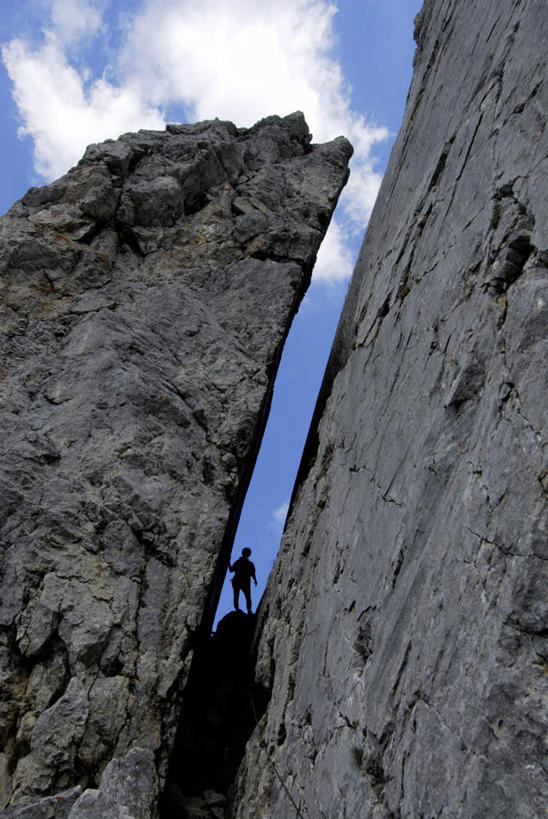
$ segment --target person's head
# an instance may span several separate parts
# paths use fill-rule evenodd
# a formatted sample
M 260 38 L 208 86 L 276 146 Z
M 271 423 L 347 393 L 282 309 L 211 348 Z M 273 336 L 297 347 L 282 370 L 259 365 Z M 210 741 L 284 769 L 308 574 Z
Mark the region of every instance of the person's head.
M 251 554 L 251 549 L 250 549 L 246 547 L 242 549 L 242 556 L 246 558 L 248 558 Z

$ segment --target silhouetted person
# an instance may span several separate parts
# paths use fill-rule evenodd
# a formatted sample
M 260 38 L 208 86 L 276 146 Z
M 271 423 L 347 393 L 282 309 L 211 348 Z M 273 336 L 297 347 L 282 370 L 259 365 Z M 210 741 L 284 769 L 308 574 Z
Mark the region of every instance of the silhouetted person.
M 243 591 L 246 601 L 248 614 L 252 613 L 250 584 L 251 578 L 257 586 L 255 571 L 255 566 L 249 559 L 252 550 L 248 548 L 242 549 L 242 556 L 236 560 L 233 564 L 229 564 L 230 571 L 235 573 L 232 581 L 234 596 L 234 607 L 235 611 L 239 611 L 239 591 Z

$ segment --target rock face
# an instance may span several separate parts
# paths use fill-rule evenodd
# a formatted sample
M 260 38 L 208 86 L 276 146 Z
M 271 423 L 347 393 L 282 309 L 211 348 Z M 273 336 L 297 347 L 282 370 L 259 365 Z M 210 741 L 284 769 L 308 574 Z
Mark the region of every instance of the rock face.
M 31 189 L 0 222 L 2 360 L 0 382 L 4 452 L 0 482 L 1 601 L 0 618 L 0 804 L 14 816 L 152 816 L 166 770 L 195 638 L 201 628 L 208 630 L 228 561 L 231 539 L 261 436 L 283 342 L 308 281 L 316 253 L 346 177 L 351 148 L 345 138 L 314 147 L 302 115 L 269 118 L 246 130 L 221 121 L 167 127 L 166 132 L 141 132 L 89 147 L 82 161 L 63 178 L 43 188 Z
M 545 808 L 546 640 L 546 464 L 543 458 L 546 382 L 548 223 L 546 216 L 548 177 L 546 50 L 548 19 L 543 0 L 428 0 L 416 22 L 415 71 L 404 120 L 356 268 L 332 351 L 276 568 L 262 604 L 256 679 L 271 695 L 269 707 L 247 748 L 233 810 L 237 817 L 536 817 Z

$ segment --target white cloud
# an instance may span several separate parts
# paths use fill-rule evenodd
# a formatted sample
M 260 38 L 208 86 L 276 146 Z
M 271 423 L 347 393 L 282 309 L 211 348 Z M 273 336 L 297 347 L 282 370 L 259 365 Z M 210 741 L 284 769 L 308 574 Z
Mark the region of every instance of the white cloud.
M 34 139 L 36 171 L 47 180 L 62 174 L 80 157 L 86 145 L 131 130 L 163 127 L 163 111 L 170 105 L 182 103 L 190 119 L 225 118 L 247 126 L 265 115 L 303 110 L 316 141 L 324 142 L 344 133 L 355 146 L 350 182 L 341 198 L 338 221 L 332 224 L 320 252 L 314 277 L 322 281 L 339 281 L 351 275 L 351 262 L 341 223 L 342 216 L 347 230 L 362 230 L 371 210 L 380 181 L 371 164 L 370 151 L 374 143 L 389 136 L 385 128 L 371 126 L 350 107 L 350 93 L 339 65 L 333 56 L 335 4 L 322 0 L 277 0 L 271 3 L 241 0 L 144 0 L 133 18 L 126 18 L 122 43 L 114 65 L 104 67 L 119 78 L 117 84 L 103 77 L 88 84 L 88 69 L 71 61 L 70 48 L 76 39 L 99 37 L 102 28 L 101 7 L 107 0 L 52 0 L 51 24 L 44 32 L 45 44 L 36 51 L 18 39 L 3 47 L 3 59 L 14 85 L 14 95 L 23 123 L 19 132 Z
M 333 100 L 342 82 L 340 67 L 326 56 L 331 40 L 331 20 L 335 7 L 320 0 L 279 0 L 265 5 L 254 0 L 232 0 L 223 3 L 213 0 L 174 2 L 167 0 L 148 0 L 128 39 L 123 57 L 127 70 L 134 63 L 135 55 L 140 54 L 139 77 L 148 93 L 160 105 L 172 100 L 181 100 L 192 109 L 193 117 L 199 119 L 215 117 L 234 119 L 242 125 L 251 125 L 258 119 L 275 111 L 281 115 L 300 109 L 305 111 L 317 139 L 323 141 L 339 134 L 328 122 L 330 116 L 325 107 L 326 102 L 333 108 Z
M 52 10 L 51 14 L 53 27 L 56 34 L 62 41 L 71 42 L 86 36 L 93 36 L 101 28 L 101 10 L 89 0 L 53 0 Z
M 268 528 L 275 531 L 281 536 L 289 508 L 289 502 L 285 501 L 271 512 L 271 518 L 268 525 Z
M 85 93 L 81 76 L 68 62 L 56 43 L 50 39 L 38 52 L 31 52 L 21 40 L 12 40 L 2 51 L 4 63 L 14 84 L 14 97 L 24 123 L 19 130 L 19 135 L 30 135 L 34 141 L 35 170 L 48 181 L 61 175 L 80 159 L 87 144 L 141 128 L 163 128 L 163 119 L 157 110 L 146 104 L 132 85 L 116 87 L 101 79 L 96 81 Z
M 334 217 L 320 248 L 314 270 L 314 276 L 316 280 L 334 284 L 347 280 L 352 273 L 353 261 L 349 245 L 345 238 L 345 233 L 342 228 L 338 217 Z

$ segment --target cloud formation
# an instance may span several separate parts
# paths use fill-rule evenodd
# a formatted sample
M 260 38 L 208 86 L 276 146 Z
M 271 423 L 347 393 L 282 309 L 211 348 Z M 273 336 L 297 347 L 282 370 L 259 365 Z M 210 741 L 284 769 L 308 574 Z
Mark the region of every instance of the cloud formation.
M 89 0 L 53 0 L 51 12 L 52 27 L 61 41 L 68 43 L 79 40 L 84 36 L 88 37 L 97 33 L 101 27 L 102 19 L 102 6 Z
M 285 501 L 271 512 L 271 518 L 268 525 L 268 528 L 274 531 L 281 536 L 289 508 L 289 502 Z
M 268 5 L 247 0 L 142 0 L 132 18 L 127 18 L 109 65 L 99 54 L 99 43 L 115 24 L 114 3 L 107 0 L 50 0 L 50 17 L 42 26 L 40 43 L 34 45 L 15 38 L 2 48 L 3 61 L 13 83 L 13 93 L 22 121 L 20 135 L 30 135 L 34 143 L 35 171 L 47 181 L 59 176 L 80 158 L 87 144 L 141 128 L 163 128 L 168 108 L 182 105 L 189 121 L 218 117 L 231 120 L 244 127 L 274 112 L 283 115 L 303 109 L 316 142 L 324 142 L 344 133 L 355 146 L 351 179 L 341 199 L 341 204 L 319 254 L 314 278 L 329 282 L 347 280 L 352 265 L 345 234 L 365 227 L 380 183 L 380 175 L 374 171 L 370 155 L 372 145 L 388 136 L 386 128 L 369 125 L 350 105 L 350 92 L 334 54 L 333 18 L 337 6 L 324 0 L 276 0 Z M 83 66 L 75 56 L 77 42 L 88 44 L 89 65 Z
M 63 174 L 79 160 L 88 144 L 141 128 L 164 128 L 164 121 L 160 112 L 141 98 L 138 90 L 130 82 L 118 87 L 100 78 L 85 89 L 82 75 L 70 65 L 54 39 L 48 37 L 46 44 L 37 51 L 31 51 L 25 43 L 19 40 L 13 40 L 3 48 L 4 63 L 14 84 L 13 95 L 23 122 L 19 130 L 20 136 L 30 135 L 34 143 L 34 164 L 36 172 L 47 182 Z

